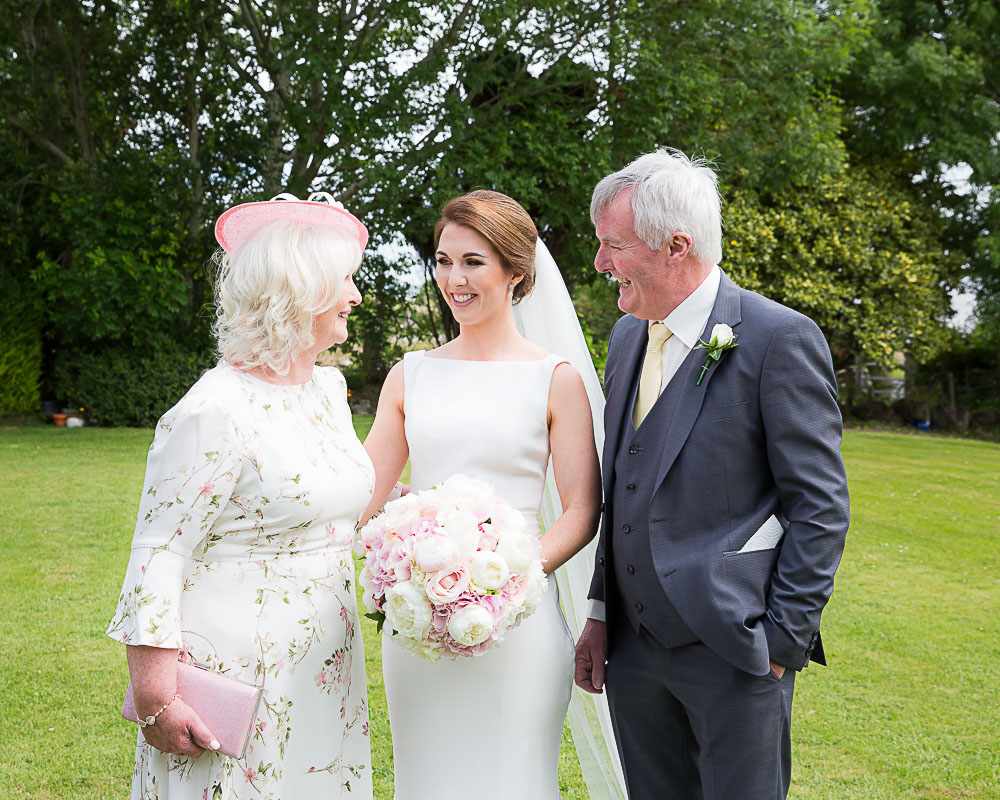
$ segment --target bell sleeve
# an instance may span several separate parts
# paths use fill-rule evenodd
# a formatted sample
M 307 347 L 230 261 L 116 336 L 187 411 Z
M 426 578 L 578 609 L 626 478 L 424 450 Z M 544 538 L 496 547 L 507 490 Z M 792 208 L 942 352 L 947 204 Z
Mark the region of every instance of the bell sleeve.
M 182 648 L 181 598 L 188 559 L 209 533 L 220 511 L 229 501 L 240 473 L 241 461 L 229 416 L 216 402 L 188 395 L 160 420 L 148 456 L 143 492 L 140 502 L 129 562 L 117 608 L 106 635 L 124 644 L 174 648 Z

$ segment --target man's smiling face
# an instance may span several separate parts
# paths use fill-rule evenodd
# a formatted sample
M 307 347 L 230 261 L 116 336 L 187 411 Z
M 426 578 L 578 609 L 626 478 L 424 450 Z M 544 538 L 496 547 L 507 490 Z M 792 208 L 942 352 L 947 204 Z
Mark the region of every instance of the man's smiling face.
M 618 194 L 603 210 L 597 219 L 596 232 L 600 245 L 595 260 L 595 268 L 600 272 L 610 274 L 620 282 L 618 305 L 621 310 L 638 318 L 654 320 L 662 319 L 672 309 L 668 288 L 668 250 L 654 251 L 635 234 L 634 219 L 631 203 L 632 189 L 626 189 Z

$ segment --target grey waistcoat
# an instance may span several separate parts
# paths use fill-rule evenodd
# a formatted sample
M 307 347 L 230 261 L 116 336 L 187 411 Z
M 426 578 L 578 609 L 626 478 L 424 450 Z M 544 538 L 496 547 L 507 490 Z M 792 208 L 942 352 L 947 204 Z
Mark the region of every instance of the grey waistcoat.
M 638 429 L 634 430 L 630 417 L 625 423 L 616 459 L 613 497 L 615 529 L 611 535 L 615 580 L 619 596 L 619 607 L 637 632 L 641 624 L 665 646 L 674 647 L 697 641 L 698 637 L 690 630 L 664 592 L 656 576 L 650 548 L 649 513 L 662 446 L 667 436 L 680 394 L 680 380 L 671 380 Z

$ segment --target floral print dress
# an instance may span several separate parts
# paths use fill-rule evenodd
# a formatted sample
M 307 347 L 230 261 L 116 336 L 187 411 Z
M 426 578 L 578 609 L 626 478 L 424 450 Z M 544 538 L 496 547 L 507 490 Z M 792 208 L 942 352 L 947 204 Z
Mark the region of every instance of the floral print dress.
M 302 798 L 372 798 L 372 784 L 363 647 L 357 619 L 351 550 L 357 519 L 370 500 L 374 485 L 373 467 L 352 427 L 344 379 L 336 369 L 316 367 L 307 384 L 280 387 L 255 378 L 225 363 L 207 372 L 160 421 L 148 457 L 146 477 L 124 586 L 107 635 L 124 644 L 178 648 L 223 674 L 263 686 L 264 692 L 246 756 L 239 760 L 208 751 L 197 759 L 161 753 L 138 738 L 131 797 L 135 800 L 295 800 Z

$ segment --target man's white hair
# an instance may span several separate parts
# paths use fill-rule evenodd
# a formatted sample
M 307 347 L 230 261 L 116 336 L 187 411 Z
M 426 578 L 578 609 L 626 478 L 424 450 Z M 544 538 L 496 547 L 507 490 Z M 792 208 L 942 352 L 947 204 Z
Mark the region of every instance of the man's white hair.
M 593 191 L 590 209 L 591 219 L 595 226 L 601 213 L 623 190 L 632 189 L 631 203 L 636 234 L 653 250 L 660 250 L 674 233 L 683 232 L 692 239 L 692 255 L 700 262 L 716 264 L 722 259 L 722 235 L 721 202 L 718 190 L 718 178 L 709 161 L 701 157 L 690 158 L 680 151 L 668 147 L 639 157 L 620 170 L 602 179 Z
M 267 224 L 230 254 L 219 251 L 216 258 L 220 268 L 215 285 L 216 319 L 213 327 L 219 352 L 227 362 L 249 368 L 263 365 L 278 374 L 287 374 L 293 359 L 314 344 L 312 329 L 315 316 L 333 307 L 338 299 L 346 278 L 360 266 L 361 250 L 357 241 L 346 233 L 289 219 Z

